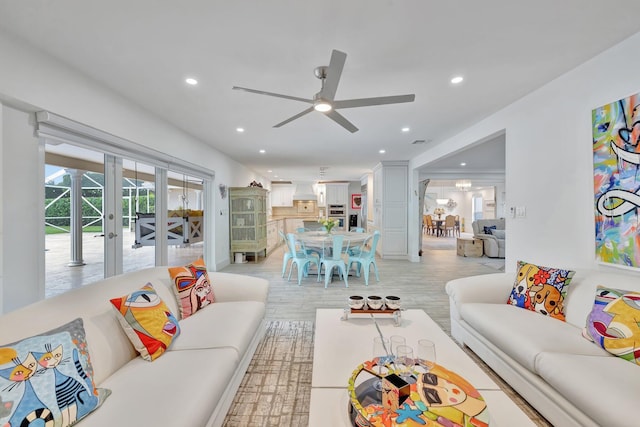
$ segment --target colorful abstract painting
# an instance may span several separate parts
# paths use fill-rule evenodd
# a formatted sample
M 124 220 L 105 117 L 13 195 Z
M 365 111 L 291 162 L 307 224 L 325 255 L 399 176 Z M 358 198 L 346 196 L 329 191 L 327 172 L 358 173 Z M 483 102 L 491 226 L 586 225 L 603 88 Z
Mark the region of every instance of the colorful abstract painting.
M 592 110 L 593 135 L 594 175 L 596 259 L 602 262 L 631 267 L 640 267 L 640 238 L 638 234 L 640 195 L 640 125 L 640 94 L 636 94 Z

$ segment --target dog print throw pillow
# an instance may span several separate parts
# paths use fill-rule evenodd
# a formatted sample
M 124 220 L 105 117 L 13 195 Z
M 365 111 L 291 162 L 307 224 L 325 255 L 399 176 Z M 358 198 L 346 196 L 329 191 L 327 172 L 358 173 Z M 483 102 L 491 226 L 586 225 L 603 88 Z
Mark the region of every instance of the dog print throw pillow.
M 564 309 L 564 301 L 567 291 L 567 287 L 575 273 L 574 271 L 540 266 L 522 261 L 518 261 L 516 279 L 507 303 L 564 321 L 565 320 Z

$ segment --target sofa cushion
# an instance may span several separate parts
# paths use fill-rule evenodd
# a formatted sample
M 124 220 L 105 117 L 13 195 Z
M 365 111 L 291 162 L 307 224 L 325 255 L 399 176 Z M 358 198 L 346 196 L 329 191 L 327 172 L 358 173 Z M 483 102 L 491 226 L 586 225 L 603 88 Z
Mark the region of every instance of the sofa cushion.
M 168 352 L 152 363 L 148 363 L 140 358 L 133 359 L 100 385 L 109 388 L 114 392 L 100 410 L 95 412 L 85 420 L 89 427 L 137 426 L 206 426 L 214 408 L 221 401 L 239 361 L 236 352 L 231 349 L 220 348 L 207 350 L 173 351 Z
M 116 310 L 118 319 L 123 329 L 136 349 L 145 360 L 152 361 L 159 357 L 171 344 L 173 340 L 180 332 L 180 327 L 176 318 L 156 292 L 152 284 L 148 284 L 129 294 L 110 300 Z
M 505 230 L 493 229 L 490 234 L 491 234 L 497 238 L 498 239 L 505 239 Z
M 536 265 L 522 261 L 518 261 L 515 283 L 507 301 L 508 304 L 523 308 L 564 321 L 565 317 L 563 307 L 567 289 L 575 272 L 570 270 L 566 270 L 541 266 Z
M 538 357 L 536 364 L 536 372 L 551 386 L 597 423 L 602 426 L 625 426 L 638 425 L 638 401 L 640 378 L 640 368 L 619 358 L 608 355 L 602 357 L 573 354 L 549 352 L 543 352 Z
M 631 362 L 640 365 L 640 293 L 598 286 L 592 311 L 588 316 L 583 335 L 612 354 Z
M 181 334 L 174 342 L 170 350 L 174 351 L 195 349 L 218 348 L 223 347 L 232 348 L 240 355 L 244 354 L 259 327 L 265 312 L 265 306 L 263 302 L 249 301 L 239 302 L 217 303 L 206 309 L 200 311 L 186 319 L 181 321 Z
M 460 306 L 460 314 L 462 319 L 494 345 L 529 370 L 535 373 L 535 363 L 537 355 L 542 352 L 551 351 L 600 356 L 609 356 L 607 352 L 584 339 L 581 334 L 581 329 L 568 323 L 559 321 L 547 316 L 541 316 L 531 311 L 525 310 L 506 304 L 466 303 Z
M 0 421 L 0 425 L 19 426 L 29 424 L 26 419 L 32 419 L 35 425 L 39 419 L 43 425 L 70 425 L 83 418 L 100 406 L 109 394 L 109 389 L 96 389 L 93 378 L 93 372 L 82 319 L 78 318 L 53 330 L 0 347 Z
M 204 260 L 201 258 L 194 262 L 183 267 L 172 267 L 168 268 L 169 273 L 171 278 L 174 282 L 174 292 L 179 303 L 181 319 L 185 319 L 193 314 L 197 311 L 215 302 L 215 298 Z

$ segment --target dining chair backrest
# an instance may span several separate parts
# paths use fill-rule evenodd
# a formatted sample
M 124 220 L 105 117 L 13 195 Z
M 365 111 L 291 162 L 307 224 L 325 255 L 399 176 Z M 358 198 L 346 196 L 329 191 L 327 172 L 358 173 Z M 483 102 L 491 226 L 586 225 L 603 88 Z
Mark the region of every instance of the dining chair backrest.
M 455 217 L 452 215 L 447 215 L 445 218 L 445 227 L 454 227 L 455 225 Z
M 297 239 L 295 234 L 291 233 L 287 233 L 287 242 L 290 253 L 293 258 L 305 258 L 309 255 L 305 249 L 304 245 L 301 241 Z
M 370 253 L 372 257 L 375 257 L 376 248 L 380 237 L 380 231 L 376 230 L 373 235 L 370 249 Z
M 330 259 L 335 260 L 340 260 L 342 255 L 342 249 L 344 240 L 344 236 L 342 235 L 333 235 L 332 238 L 332 251 Z
M 296 232 L 301 233 L 306 231 L 307 230 L 303 227 L 298 227 L 296 230 Z
M 429 225 L 429 227 L 433 225 L 433 220 L 431 216 L 432 215 L 426 215 L 426 223 L 428 227 Z
M 297 252 L 296 248 L 296 244 L 295 235 L 292 233 L 288 233 L 286 236 L 285 242 L 287 245 L 288 250 L 292 257 L 295 257 Z
M 364 228 L 360 227 L 354 227 L 350 230 L 351 232 L 364 233 Z

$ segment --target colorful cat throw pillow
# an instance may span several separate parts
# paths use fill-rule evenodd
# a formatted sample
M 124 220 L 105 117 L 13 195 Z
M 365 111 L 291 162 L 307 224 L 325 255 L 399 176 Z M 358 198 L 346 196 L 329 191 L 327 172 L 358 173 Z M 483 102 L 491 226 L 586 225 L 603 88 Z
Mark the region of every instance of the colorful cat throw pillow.
M 93 378 L 93 370 L 90 360 L 82 319 L 78 318 L 56 329 L 0 347 L 0 426 L 19 426 L 34 425 L 67 427 L 74 424 L 99 407 L 110 394 L 111 390 L 96 388 Z
M 181 331 L 177 320 L 149 282 L 144 287 L 128 295 L 110 300 L 118 314 L 118 319 L 123 329 L 136 349 L 145 360 L 153 361 L 165 352 Z
M 215 298 L 204 261 L 201 257 L 200 259 L 184 267 L 170 267 L 168 271 L 174 283 L 174 292 L 178 300 L 182 319 L 189 317 L 199 310 L 215 302 Z

